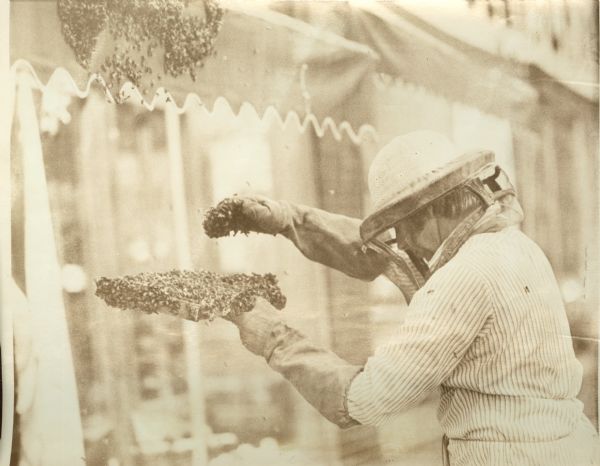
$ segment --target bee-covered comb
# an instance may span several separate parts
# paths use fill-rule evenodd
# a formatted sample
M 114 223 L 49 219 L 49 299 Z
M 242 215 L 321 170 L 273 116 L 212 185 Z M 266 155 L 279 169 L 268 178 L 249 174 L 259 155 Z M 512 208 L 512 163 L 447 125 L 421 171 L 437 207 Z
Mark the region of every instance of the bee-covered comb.
M 112 307 L 143 312 L 148 314 L 161 313 L 172 315 L 194 321 L 205 320 L 212 320 L 216 317 L 224 317 L 250 311 L 255 307 L 257 296 L 265 299 L 278 309 L 283 309 L 286 303 L 286 299 L 277 283 L 277 278 L 272 274 L 219 274 L 207 271 L 184 271 L 175 270 L 167 272 L 147 272 L 115 278 L 102 277 L 96 280 L 96 295 Z

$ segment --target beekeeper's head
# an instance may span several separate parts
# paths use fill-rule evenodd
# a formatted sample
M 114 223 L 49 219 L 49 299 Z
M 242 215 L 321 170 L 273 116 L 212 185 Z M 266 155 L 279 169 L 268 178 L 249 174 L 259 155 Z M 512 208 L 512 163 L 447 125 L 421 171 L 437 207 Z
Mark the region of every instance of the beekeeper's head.
M 366 245 L 377 242 L 396 243 L 398 247 L 426 260 L 430 259 L 441 244 L 463 219 L 476 210 L 484 210 L 495 201 L 495 193 L 504 190 L 498 183 L 500 173 L 507 180 L 499 168 L 494 163 L 494 154 L 489 151 L 478 151 L 462 153 L 443 135 L 430 131 L 416 131 L 395 138 L 380 150 L 370 167 L 368 181 L 373 206 L 371 214 L 361 224 L 361 236 Z

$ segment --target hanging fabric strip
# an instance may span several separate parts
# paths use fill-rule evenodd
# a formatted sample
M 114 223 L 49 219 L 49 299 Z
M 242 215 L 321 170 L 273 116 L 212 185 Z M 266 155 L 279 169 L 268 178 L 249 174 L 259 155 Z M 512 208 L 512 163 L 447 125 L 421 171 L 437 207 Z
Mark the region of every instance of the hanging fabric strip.
M 82 430 L 75 376 L 60 280 L 60 272 L 54 235 L 36 109 L 31 86 L 31 77 L 27 74 L 22 74 L 18 76 L 17 103 L 17 116 L 20 130 L 19 139 L 22 148 L 25 207 L 25 265 L 28 303 L 31 316 L 33 338 L 39 351 L 34 356 L 37 360 L 37 380 L 31 408 L 21 415 L 21 435 L 22 455 L 28 458 L 30 463 L 41 466 L 66 465 L 85 465 Z
M 9 2 L 1 2 L 0 7 L 0 101 L 2 105 L 5 118 L 0 119 L 0 173 L 0 308 L 0 336 L 1 352 L 0 357 L 1 363 L 0 424 L 0 466 L 8 465 L 10 460 L 13 424 L 14 389 L 13 325 L 10 293 L 11 273 L 12 268 L 11 257 L 11 195 L 10 146 L 11 132 L 14 104 L 14 81 L 9 69 L 9 19 Z

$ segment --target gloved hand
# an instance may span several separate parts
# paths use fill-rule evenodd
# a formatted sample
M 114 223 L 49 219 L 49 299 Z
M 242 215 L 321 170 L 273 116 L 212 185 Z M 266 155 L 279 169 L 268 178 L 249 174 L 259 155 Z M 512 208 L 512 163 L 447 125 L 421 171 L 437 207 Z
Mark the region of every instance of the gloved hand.
M 362 367 L 349 364 L 330 351 L 318 347 L 311 343 L 309 339 L 296 330 L 286 325 L 282 318 L 264 301 L 259 298 L 257 306 L 254 310 L 237 316 L 228 317 L 239 329 L 242 342 L 247 349 L 254 353 L 265 358 L 271 368 L 284 376 L 298 391 L 302 396 L 326 418 L 340 427 L 346 428 L 359 424 L 348 415 L 346 401 L 347 393 L 354 377 L 361 371 Z
M 260 195 L 254 195 L 250 196 L 242 196 L 238 198 L 242 201 L 242 211 L 254 225 L 257 232 L 271 234 L 275 235 L 281 233 L 292 224 L 293 220 L 292 215 L 293 215 L 288 203 L 284 201 L 276 201 Z
M 282 318 L 278 314 L 279 311 L 261 298 L 257 298 L 257 304 L 253 310 L 236 315 L 229 315 L 225 318 L 233 323 L 239 328 L 241 342 L 248 350 L 257 355 L 263 357 L 268 361 L 274 349 L 276 342 L 274 335 L 276 329 L 285 325 Z

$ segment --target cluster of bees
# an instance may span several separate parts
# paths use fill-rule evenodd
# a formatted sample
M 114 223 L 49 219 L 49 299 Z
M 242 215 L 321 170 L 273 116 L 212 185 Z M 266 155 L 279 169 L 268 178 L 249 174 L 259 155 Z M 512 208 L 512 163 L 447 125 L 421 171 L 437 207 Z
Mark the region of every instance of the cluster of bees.
M 258 296 L 265 299 L 278 309 L 283 309 L 286 303 L 286 299 L 278 285 L 276 277 L 272 274 L 219 274 L 207 271 L 187 271 L 173 270 L 166 272 L 147 272 L 115 278 L 100 277 L 96 282 L 96 295 L 105 301 L 111 307 L 139 311 L 150 314 L 157 313 L 165 313 L 194 321 L 205 320 L 212 320 L 216 317 L 223 317 L 231 314 L 236 315 L 253 310 Z
M 143 93 L 148 93 L 144 83 L 149 82 L 150 89 L 155 87 L 153 79 L 162 80 L 162 74 L 176 77 L 187 73 L 194 81 L 205 59 L 215 53 L 214 44 L 221 27 L 224 11 L 215 0 L 204 0 L 204 17 L 185 13 L 189 0 L 58 0 L 58 12 L 64 38 L 74 52 L 77 60 L 83 67 L 92 72 L 100 72 L 108 88 L 118 91 L 125 82 L 131 82 Z M 96 47 L 98 35 L 106 28 L 116 44 L 111 54 L 105 58 L 99 70 L 90 70 L 92 55 Z M 162 48 L 162 71 L 154 70 L 150 59 L 158 48 Z M 116 94 L 117 101 L 123 96 Z
M 214 207 L 207 210 L 204 217 L 203 226 L 204 230 L 208 237 L 213 238 L 217 238 L 239 233 L 247 234 L 251 231 L 254 231 L 256 227 L 250 219 L 244 214 L 242 206 L 243 201 L 235 197 L 230 197 L 222 200 Z

